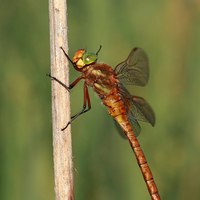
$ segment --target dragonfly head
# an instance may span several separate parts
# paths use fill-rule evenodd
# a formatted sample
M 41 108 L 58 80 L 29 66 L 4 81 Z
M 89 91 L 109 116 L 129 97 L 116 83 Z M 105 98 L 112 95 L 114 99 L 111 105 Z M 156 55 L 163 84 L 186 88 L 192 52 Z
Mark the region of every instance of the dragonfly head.
M 77 68 L 80 69 L 81 69 L 87 65 L 93 64 L 96 63 L 98 57 L 95 53 L 89 52 L 84 51 L 86 50 L 80 49 L 75 53 L 75 55 L 73 57 L 72 62 L 75 63 Z
M 72 61 L 75 65 L 76 64 L 77 69 L 81 69 L 88 65 L 93 64 L 95 64 L 98 58 L 98 54 L 99 50 L 96 54 L 92 52 L 88 52 L 82 49 L 79 49 L 75 54 L 73 57 Z

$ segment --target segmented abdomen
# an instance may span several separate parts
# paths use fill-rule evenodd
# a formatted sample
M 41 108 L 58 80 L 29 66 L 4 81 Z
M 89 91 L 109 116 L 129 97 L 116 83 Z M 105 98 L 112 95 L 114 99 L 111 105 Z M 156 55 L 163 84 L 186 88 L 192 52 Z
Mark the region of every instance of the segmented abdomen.
M 126 109 L 124 103 L 120 94 L 112 94 L 101 100 L 103 100 L 104 105 L 106 105 L 110 114 L 119 124 L 123 130 L 127 137 L 136 157 L 137 161 L 142 173 L 148 189 L 151 196 L 152 200 L 160 200 L 160 195 L 159 197 L 158 191 L 151 172 L 139 143 L 131 127 L 126 114 Z

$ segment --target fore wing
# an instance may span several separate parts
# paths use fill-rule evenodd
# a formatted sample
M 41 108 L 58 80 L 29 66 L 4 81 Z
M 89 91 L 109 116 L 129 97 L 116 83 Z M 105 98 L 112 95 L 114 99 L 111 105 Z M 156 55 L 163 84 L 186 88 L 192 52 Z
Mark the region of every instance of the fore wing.
M 118 80 L 123 84 L 129 84 L 141 86 L 145 86 L 147 84 L 149 77 L 149 73 L 148 58 L 145 52 L 140 48 L 134 48 L 129 55 L 127 59 L 123 62 L 119 64 L 118 64 L 114 70 L 117 75 Z

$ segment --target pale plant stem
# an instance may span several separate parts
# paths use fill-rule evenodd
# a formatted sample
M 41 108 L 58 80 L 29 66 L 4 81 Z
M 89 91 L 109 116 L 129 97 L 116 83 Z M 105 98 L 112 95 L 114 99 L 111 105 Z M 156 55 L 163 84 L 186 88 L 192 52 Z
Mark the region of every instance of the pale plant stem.
M 70 119 L 70 101 L 69 92 L 60 85 L 56 81 L 52 81 L 52 112 L 53 134 L 53 146 L 54 166 L 55 188 L 56 200 L 74 200 L 73 173 L 72 150 L 71 131 L 71 127 L 69 124 L 68 128 L 61 132 L 61 130 L 67 123 Z M 68 61 L 63 52 L 60 48 L 62 46 L 64 50 L 68 53 L 67 26 L 67 9 L 66 0 L 49 0 L 49 12 L 50 34 L 51 65 L 51 75 L 55 77 L 61 81 L 68 86 L 69 84 L 69 76 Z

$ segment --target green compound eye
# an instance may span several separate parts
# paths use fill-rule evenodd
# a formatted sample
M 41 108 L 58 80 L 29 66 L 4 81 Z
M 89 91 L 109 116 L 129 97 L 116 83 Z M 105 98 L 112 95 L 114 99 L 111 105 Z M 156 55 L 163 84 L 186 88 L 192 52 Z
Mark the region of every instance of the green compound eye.
M 95 53 L 89 52 L 85 52 L 83 55 L 82 59 L 83 61 L 86 65 L 94 63 L 97 59 L 98 57 Z

